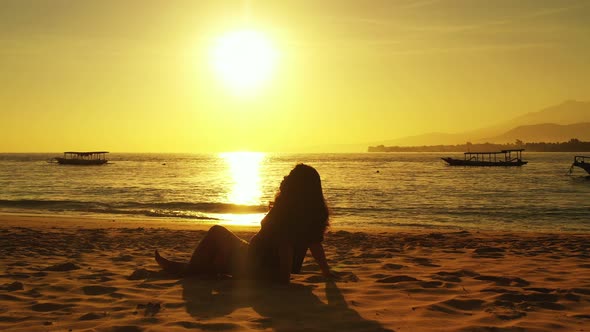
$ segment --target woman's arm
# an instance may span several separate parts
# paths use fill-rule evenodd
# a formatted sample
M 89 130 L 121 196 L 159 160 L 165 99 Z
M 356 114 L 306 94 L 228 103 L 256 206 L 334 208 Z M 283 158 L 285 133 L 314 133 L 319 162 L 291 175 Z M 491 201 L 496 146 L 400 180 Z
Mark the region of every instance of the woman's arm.
M 317 243 L 311 244 L 309 247 L 313 257 L 318 264 L 323 275 L 328 278 L 334 278 L 335 276 L 330 270 L 326 258 L 324 249 L 320 241 Z

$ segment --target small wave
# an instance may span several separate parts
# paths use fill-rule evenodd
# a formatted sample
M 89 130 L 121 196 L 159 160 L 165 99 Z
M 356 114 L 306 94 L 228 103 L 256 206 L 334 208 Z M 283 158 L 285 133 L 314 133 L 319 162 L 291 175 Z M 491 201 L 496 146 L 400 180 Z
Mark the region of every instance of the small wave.
M 184 202 L 148 203 L 132 202 L 122 202 L 114 203 L 90 202 L 67 200 L 0 200 L 0 207 L 30 210 L 34 210 L 66 212 L 76 212 L 110 214 L 129 215 L 142 215 L 152 217 L 170 217 L 188 219 L 213 220 L 217 219 L 206 214 L 214 214 L 229 213 L 236 214 L 262 213 L 267 211 L 267 207 L 260 205 L 240 205 L 224 203 L 220 203 L 196 202 L 198 203 Z

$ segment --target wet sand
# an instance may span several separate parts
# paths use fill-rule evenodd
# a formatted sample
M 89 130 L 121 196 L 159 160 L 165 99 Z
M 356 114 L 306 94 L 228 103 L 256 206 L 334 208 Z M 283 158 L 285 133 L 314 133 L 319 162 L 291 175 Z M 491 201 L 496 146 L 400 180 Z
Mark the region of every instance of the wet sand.
M 168 258 L 187 259 L 207 228 L 183 223 L 100 220 L 86 217 L 52 217 L 7 215 L 0 215 L 0 330 L 19 331 L 401 331 L 589 331 L 590 322 L 590 234 L 559 233 L 555 234 L 426 230 L 386 230 L 362 231 L 333 227 L 326 236 L 325 246 L 331 267 L 341 275 L 340 281 L 330 282 L 321 277 L 312 258 L 307 257 L 301 274 L 293 275 L 290 286 L 259 286 L 243 281 L 224 280 L 180 279 L 163 274 L 153 260 L 153 251 L 157 248 Z M 250 238 L 257 229 L 229 227 L 244 239 Z

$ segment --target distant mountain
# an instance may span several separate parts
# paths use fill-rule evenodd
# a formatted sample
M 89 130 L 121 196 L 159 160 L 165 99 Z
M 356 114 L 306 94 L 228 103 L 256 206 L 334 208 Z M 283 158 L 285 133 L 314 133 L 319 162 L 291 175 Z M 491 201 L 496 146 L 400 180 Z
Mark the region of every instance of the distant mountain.
M 590 122 L 590 102 L 584 102 L 569 100 L 557 105 L 546 108 L 536 112 L 531 112 L 516 118 L 510 121 L 512 127 L 516 126 L 540 124 L 552 123 L 555 124 L 566 125 L 585 122 Z
M 590 122 L 586 122 L 584 123 L 578 123 L 567 125 L 563 125 L 551 123 L 539 124 L 533 125 L 519 126 L 501 135 L 495 137 L 479 140 L 482 142 L 505 143 L 512 143 L 517 139 L 526 142 L 564 142 L 574 138 L 584 141 L 590 141 Z
M 546 125 L 550 124 L 566 126 L 566 125 L 579 124 L 582 129 L 585 123 L 590 123 L 590 102 L 584 102 L 569 100 L 557 105 L 545 108 L 539 111 L 527 113 L 521 116 L 499 123 L 495 125 L 459 133 L 428 133 L 414 136 L 410 136 L 389 140 L 377 142 L 373 142 L 367 145 L 374 146 L 380 145 L 391 146 L 403 146 L 444 145 L 463 144 L 468 141 L 473 142 L 495 142 L 494 139 L 510 139 L 517 134 L 525 134 L 526 130 L 534 130 L 534 128 L 523 129 L 518 127 L 523 127 L 542 124 Z M 526 137 L 530 137 L 532 141 L 559 141 L 568 140 L 571 138 L 588 139 L 587 132 L 584 136 L 576 137 L 572 132 L 562 139 L 555 139 L 562 136 L 557 132 L 562 130 L 566 131 L 572 129 L 578 130 L 577 127 L 566 128 L 557 129 L 557 127 L 552 127 L 549 132 L 540 127 L 535 129 L 538 130 L 538 136 L 528 132 L 523 136 L 518 139 L 525 141 L 529 141 Z

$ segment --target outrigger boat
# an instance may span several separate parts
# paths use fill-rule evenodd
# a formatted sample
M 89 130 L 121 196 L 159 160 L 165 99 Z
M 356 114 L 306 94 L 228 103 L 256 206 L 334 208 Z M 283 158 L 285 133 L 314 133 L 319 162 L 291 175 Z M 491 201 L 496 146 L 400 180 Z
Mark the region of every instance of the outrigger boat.
M 109 161 L 106 158 L 107 151 L 76 152 L 64 152 L 63 157 L 57 157 L 53 158 L 60 164 L 79 165 L 100 165 L 105 164 Z
M 570 170 L 570 174 L 572 171 L 574 166 L 575 167 L 579 167 L 583 169 L 590 174 L 590 156 L 576 156 L 574 157 L 574 161 L 572 164 Z
M 498 152 L 464 152 L 464 159 L 456 159 L 448 157 L 446 158 L 440 158 L 452 166 L 521 166 L 527 164 L 528 162 L 522 160 L 522 153 L 525 149 L 510 149 L 506 150 L 502 150 Z

